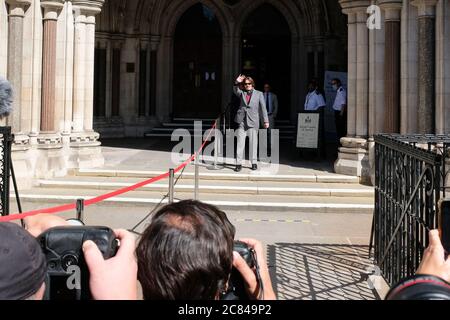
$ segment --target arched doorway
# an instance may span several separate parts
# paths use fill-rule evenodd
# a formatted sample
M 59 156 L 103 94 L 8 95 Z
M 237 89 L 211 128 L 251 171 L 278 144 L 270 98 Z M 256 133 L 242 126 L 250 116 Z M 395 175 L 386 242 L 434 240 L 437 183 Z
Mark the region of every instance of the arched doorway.
M 206 118 L 214 118 L 220 113 L 222 94 L 221 90 L 222 68 L 222 32 L 218 21 L 213 11 L 204 4 L 198 3 L 186 11 L 180 19 L 176 28 L 174 39 L 173 117 Z
M 258 91 L 263 89 L 264 82 L 269 82 L 272 86 L 273 90 L 279 97 L 280 108 L 278 116 L 278 119 L 290 119 L 291 93 L 291 34 L 289 26 L 283 16 L 275 7 L 269 4 L 263 4 L 250 14 L 243 26 L 242 31 L 242 58 L 241 62 L 242 70 L 246 75 L 251 76 L 255 79 Z

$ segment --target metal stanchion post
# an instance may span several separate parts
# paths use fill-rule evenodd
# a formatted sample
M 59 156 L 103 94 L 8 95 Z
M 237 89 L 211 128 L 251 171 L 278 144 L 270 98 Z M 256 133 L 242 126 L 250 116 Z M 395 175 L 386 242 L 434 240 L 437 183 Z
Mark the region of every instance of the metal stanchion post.
M 84 223 L 84 199 L 77 199 L 76 204 L 77 220 L 78 220 Z
M 173 203 L 174 201 L 174 169 L 170 169 L 169 174 L 169 203 Z
M 196 155 L 194 164 L 195 168 L 195 178 L 194 195 L 194 199 L 197 200 L 199 199 L 199 169 L 198 160 L 199 154 L 197 153 Z
M 211 166 L 207 167 L 207 169 L 212 170 L 219 170 L 223 169 L 223 166 L 219 166 L 218 163 L 218 159 L 220 151 L 221 135 L 219 134 L 221 126 L 221 118 L 217 119 L 217 124 L 214 130 L 214 164 Z

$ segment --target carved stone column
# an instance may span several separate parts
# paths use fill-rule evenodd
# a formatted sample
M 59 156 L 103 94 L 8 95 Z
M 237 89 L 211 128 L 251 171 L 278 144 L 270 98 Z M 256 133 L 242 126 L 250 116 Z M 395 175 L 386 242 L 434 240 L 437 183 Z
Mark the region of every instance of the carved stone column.
M 418 133 L 425 134 L 434 134 L 436 126 L 435 123 L 435 68 L 436 62 L 435 57 L 436 5 L 438 0 L 416 0 L 411 3 L 418 7 L 418 45 L 419 49 L 418 56 L 419 61 L 418 80 L 418 91 L 419 95 L 418 112 Z
M 13 133 L 20 134 L 22 129 L 20 125 L 21 121 L 21 107 L 22 85 L 22 81 L 23 43 L 23 22 L 26 10 L 31 3 L 31 0 L 7 0 L 6 2 L 9 6 L 9 24 L 8 47 L 8 58 L 7 77 L 12 86 L 14 95 L 14 108 L 12 113 L 8 118 L 8 123 L 12 128 Z
M 372 2 L 361 0 L 357 1 L 351 0 L 340 0 L 339 3 L 343 9 L 343 13 L 348 15 L 349 30 L 348 39 L 348 92 L 348 135 L 340 141 L 342 145 L 339 149 L 339 153 L 338 158 L 335 163 L 335 171 L 341 174 L 352 175 L 360 177 L 361 181 L 370 181 L 370 171 L 368 145 L 368 139 L 369 124 L 368 120 L 369 108 L 369 30 L 367 26 L 367 9 Z
M 94 73 L 95 41 L 95 17 L 101 10 L 104 0 L 74 0 L 73 5 L 75 16 L 75 37 L 74 60 L 74 90 L 73 113 L 73 132 L 71 136 L 71 146 L 75 147 L 82 146 L 95 146 L 99 145 L 98 139 L 100 135 L 93 131 Z
M 400 133 L 400 47 L 400 17 L 402 5 L 402 1 L 396 0 L 380 0 L 381 7 L 384 11 L 385 17 L 385 73 L 384 77 L 385 85 L 385 103 L 384 126 L 384 133 Z
M 41 133 L 55 133 L 55 127 L 56 87 L 56 51 L 57 29 L 57 21 L 59 13 L 63 6 L 64 1 L 60 0 L 61 1 L 41 1 L 41 5 L 44 9 L 43 24 L 43 39 L 42 90 L 41 119 Z

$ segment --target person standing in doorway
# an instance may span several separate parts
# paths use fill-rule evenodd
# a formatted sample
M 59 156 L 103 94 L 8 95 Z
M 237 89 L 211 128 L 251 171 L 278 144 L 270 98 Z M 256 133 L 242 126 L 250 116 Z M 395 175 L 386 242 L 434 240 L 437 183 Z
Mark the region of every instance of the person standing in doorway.
M 267 131 L 268 142 L 267 147 L 267 154 L 270 158 L 271 154 L 272 146 L 272 142 L 271 140 L 272 136 L 271 131 L 276 128 L 275 127 L 275 121 L 277 116 L 278 110 L 278 100 L 277 95 L 272 92 L 271 84 L 268 83 L 264 84 L 264 96 L 266 105 L 266 109 L 268 114 L 269 120 L 269 128 Z
M 310 80 L 308 87 L 308 93 L 306 97 L 305 105 L 304 106 L 305 112 L 318 113 L 319 115 L 319 150 L 321 154 L 324 158 L 326 154 L 325 150 L 326 148 L 325 133 L 325 109 L 326 103 L 323 94 L 320 92 L 318 82 L 315 80 Z
M 337 91 L 336 98 L 333 107 L 335 114 L 335 119 L 337 134 L 339 141 L 339 145 L 341 139 L 347 135 L 347 94 L 345 89 L 343 88 L 341 80 L 335 77 L 332 82 L 333 89 Z
M 235 172 L 241 172 L 245 148 L 245 142 L 248 134 L 250 142 L 250 158 L 252 165 L 252 170 L 257 170 L 258 136 L 258 131 L 260 127 L 260 116 L 262 116 L 264 123 L 264 128 L 269 129 L 269 118 L 263 93 L 255 89 L 255 81 L 250 77 L 240 75 L 236 80 L 233 90 L 236 96 L 240 98 L 240 106 L 236 114 L 235 121 L 238 126 L 238 139 L 237 148 L 236 167 Z M 239 86 L 244 82 L 244 90 L 239 89 Z

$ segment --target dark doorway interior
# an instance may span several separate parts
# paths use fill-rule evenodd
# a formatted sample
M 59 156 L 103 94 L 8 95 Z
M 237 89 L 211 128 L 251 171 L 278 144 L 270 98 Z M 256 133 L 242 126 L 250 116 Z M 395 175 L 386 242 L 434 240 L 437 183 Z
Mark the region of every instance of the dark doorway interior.
M 202 4 L 196 4 L 186 11 L 179 21 L 175 32 L 174 57 L 173 113 L 173 117 L 206 118 L 214 118 L 220 113 L 221 107 L 222 50 L 222 34 L 220 26 L 212 10 Z
M 262 91 L 264 82 L 268 82 L 272 85 L 273 91 L 278 95 L 280 107 L 278 119 L 290 119 L 291 87 L 291 36 L 289 26 L 279 11 L 273 6 L 268 4 L 264 4 L 253 12 L 248 18 L 242 30 L 242 73 L 255 78 L 257 89 Z

